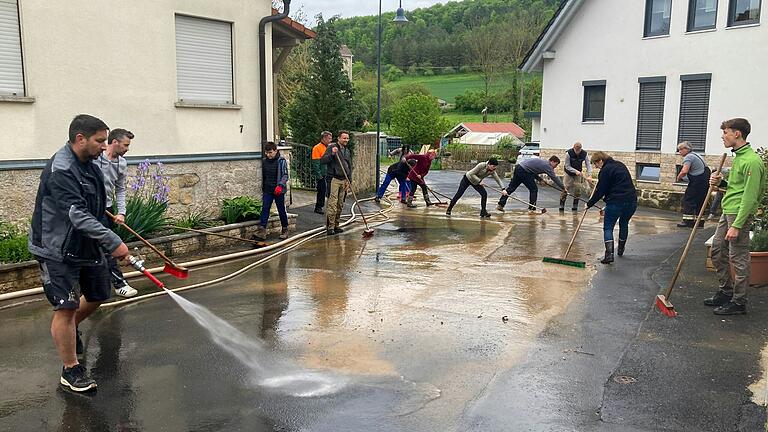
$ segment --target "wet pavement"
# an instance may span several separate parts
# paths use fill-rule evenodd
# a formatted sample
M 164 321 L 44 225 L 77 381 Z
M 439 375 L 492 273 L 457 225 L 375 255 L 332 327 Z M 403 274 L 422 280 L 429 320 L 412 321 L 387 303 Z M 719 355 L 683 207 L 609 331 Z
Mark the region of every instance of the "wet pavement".
M 698 431 L 764 430 L 765 410 L 751 399 L 766 392 L 761 353 L 768 339 L 766 294 L 761 289 L 751 291 L 750 314 L 722 319 L 700 304 L 716 282 L 704 268 L 704 247 L 693 250 L 672 299 L 681 317 L 669 319 L 653 310 L 653 298 L 668 282 L 688 233 L 674 228 L 675 214 L 641 209 L 633 221 L 627 254 L 611 266 L 593 265 L 602 250 L 601 222 L 596 213 L 588 215 L 571 254 L 587 262 L 587 270 L 540 262 L 543 256 L 558 257 L 565 251 L 578 215 L 557 213 L 556 193 L 542 189 L 540 202 L 551 210 L 546 215 L 529 215 L 513 202 L 504 215 L 494 211 L 495 199 L 489 199 L 490 220 L 479 220 L 479 196 L 470 188 L 450 218 L 438 207 L 405 209 L 398 203 L 386 217 L 373 217 L 374 238 L 362 240 L 360 223 L 338 237 L 319 237 L 229 281 L 181 293 L 183 309 L 169 295 L 99 311 L 82 326 L 86 351 L 83 360 L 100 386 L 95 394 L 75 395 L 58 388 L 59 363 L 49 333 L 51 311 L 43 300 L 0 310 L 3 325 L 0 329 L 0 430 L 123 431 L 305 430 L 310 431 L 637 431 L 665 430 Z M 253 258 L 193 270 L 189 281 L 164 280 L 172 288 L 218 278 L 257 260 Z M 453 196 L 461 172 L 434 172 L 428 178 L 436 191 Z M 138 283 L 142 293 L 153 291 L 148 284 Z M 379 207 L 369 202 L 362 207 L 372 212 Z M 702 232 L 700 245 L 713 229 Z M 523 187 L 515 196 L 528 198 Z

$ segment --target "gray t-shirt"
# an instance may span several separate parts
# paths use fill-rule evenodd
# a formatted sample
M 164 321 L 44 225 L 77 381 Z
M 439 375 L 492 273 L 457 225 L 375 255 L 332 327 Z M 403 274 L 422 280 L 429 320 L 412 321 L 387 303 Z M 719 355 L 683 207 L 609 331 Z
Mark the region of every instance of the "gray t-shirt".
M 107 158 L 104 152 L 94 162 L 101 170 L 104 176 L 104 181 L 106 192 L 106 202 L 108 210 L 116 203 L 116 208 L 117 214 L 126 214 L 126 191 L 127 161 L 121 155 L 115 160 L 111 160 Z
M 683 161 L 683 165 L 689 165 L 689 169 L 688 174 L 690 175 L 697 176 L 703 174 L 705 171 L 705 166 L 703 158 L 693 152 L 689 152 L 684 158 Z

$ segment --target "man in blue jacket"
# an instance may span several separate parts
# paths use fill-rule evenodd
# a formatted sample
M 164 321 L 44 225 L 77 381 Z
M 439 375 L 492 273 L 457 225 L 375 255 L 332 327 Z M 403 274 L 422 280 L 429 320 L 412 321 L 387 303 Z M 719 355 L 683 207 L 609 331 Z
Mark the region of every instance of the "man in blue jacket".
M 266 229 L 272 204 L 274 202 L 277 208 L 282 228 L 279 239 L 288 239 L 288 220 L 285 205 L 285 193 L 289 177 L 287 161 L 280 155 L 274 142 L 267 142 L 264 148 L 266 158 L 262 160 L 262 187 L 263 191 L 262 200 L 262 208 L 260 222 L 257 234 L 257 239 L 266 240 Z
M 120 260 L 128 256 L 129 250 L 117 235 L 106 227 L 106 194 L 102 173 L 94 162 L 106 148 L 108 126 L 97 117 L 81 114 L 72 119 L 69 129 L 69 140 L 48 162 L 41 175 L 33 214 L 28 247 L 39 263 L 45 295 L 54 309 L 51 331 L 52 338 L 63 363 L 60 384 L 76 393 L 94 389 L 97 385 L 77 359 L 76 326 L 86 318 L 111 296 L 111 287 L 107 261 L 104 250 Z

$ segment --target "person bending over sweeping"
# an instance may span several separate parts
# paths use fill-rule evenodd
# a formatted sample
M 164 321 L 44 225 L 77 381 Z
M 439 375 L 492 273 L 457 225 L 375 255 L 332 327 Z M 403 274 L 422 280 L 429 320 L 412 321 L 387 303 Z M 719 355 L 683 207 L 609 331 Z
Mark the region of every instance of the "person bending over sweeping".
M 406 201 L 407 207 L 412 208 L 417 207 L 413 203 L 413 199 L 417 185 L 421 188 L 426 205 L 429 206 L 434 205 L 430 200 L 427 186 L 425 182 L 424 177 L 428 174 L 432 162 L 436 156 L 436 150 L 429 150 L 425 155 L 413 154 L 406 156 L 405 161 L 416 160 L 416 166 L 408 173 L 408 183 L 409 193 Z
M 707 197 L 709 187 L 708 183 L 711 173 L 704 160 L 703 157 L 694 152 L 691 144 L 687 141 L 682 141 L 677 147 L 679 153 L 684 157 L 680 173 L 676 176 L 676 181 L 681 182 L 687 175 L 688 181 L 688 185 L 684 194 L 683 201 L 683 211 L 682 222 L 677 224 L 678 227 L 693 227 L 698 214 Z M 703 226 L 704 220 L 701 220 L 699 227 Z
M 637 208 L 637 194 L 629 171 L 623 163 L 615 160 L 604 151 L 596 151 L 591 157 L 591 164 L 599 169 L 598 182 L 595 190 L 586 207 L 591 208 L 602 198 L 605 202 L 604 228 L 605 256 L 599 261 L 605 265 L 614 261 L 614 242 L 613 231 L 617 221 L 619 222 L 619 242 L 617 252 L 619 256 L 623 256 L 628 236 L 629 222 Z
M 387 173 L 381 185 L 378 190 L 375 199 L 374 197 L 375 202 L 379 203 L 392 180 L 396 179 L 399 185 L 400 196 L 404 197 L 408 195 L 408 190 L 407 177 L 412 168 L 416 166 L 417 162 L 414 158 L 407 161 L 398 161 L 388 167 Z
M 265 240 L 267 236 L 267 225 L 272 204 L 274 202 L 277 208 L 282 228 L 279 239 L 288 239 L 288 220 L 285 205 L 285 195 L 284 195 L 289 177 L 287 161 L 280 155 L 274 142 L 266 142 L 264 148 L 266 158 L 262 160 L 262 187 L 263 191 L 262 200 L 262 206 L 260 222 L 256 236 L 260 240 Z
M 492 216 L 486 211 L 487 193 L 484 187 L 480 184 L 485 177 L 492 176 L 501 189 L 503 186 L 502 182 L 496 171 L 499 161 L 495 158 L 491 158 L 486 162 L 478 163 L 474 168 L 467 172 L 463 176 L 458 189 L 451 201 L 446 211 L 446 215 L 451 215 L 452 209 L 465 192 L 470 185 L 481 195 L 481 209 L 480 218 L 486 218 Z M 502 190 L 502 194 L 506 199 L 507 192 Z
M 586 151 L 582 149 L 582 143 L 576 142 L 566 153 L 564 164 L 565 175 L 563 179 L 564 184 L 568 190 L 564 189 L 561 192 L 559 206 L 559 211 L 564 213 L 568 191 L 572 192 L 573 199 L 571 211 L 575 213 L 578 209 L 579 198 L 583 189 L 587 189 L 587 182 L 591 190 L 592 180 L 592 168 Z M 583 171 L 582 166 L 586 167 L 586 175 Z
M 554 170 L 560 163 L 560 159 L 553 155 L 546 161 L 536 157 L 518 162 L 514 169 L 513 176 L 506 190 L 506 194 L 501 197 L 496 208 L 499 212 L 504 212 L 504 208 L 509 196 L 517 189 L 520 184 L 524 184 L 529 191 L 529 212 L 535 212 L 536 208 L 538 189 L 535 180 L 540 180 L 539 174 L 546 174 L 555 184 L 561 190 L 567 190 L 556 174 Z
M 722 200 L 722 213 L 715 232 L 712 248 L 712 259 L 719 283 L 719 290 L 711 297 L 704 300 L 706 306 L 715 306 L 714 314 L 721 315 L 746 314 L 747 293 L 751 269 L 751 260 L 749 248 L 750 239 L 749 234 L 751 224 L 765 190 L 766 172 L 763 163 L 746 139 L 751 131 L 751 125 L 745 118 L 734 118 L 721 123 L 723 145 L 734 153 L 734 160 L 729 174 L 727 188 Z M 713 173 L 710 179 L 710 185 L 721 185 L 722 177 L 719 173 Z M 734 274 L 731 278 L 731 268 Z

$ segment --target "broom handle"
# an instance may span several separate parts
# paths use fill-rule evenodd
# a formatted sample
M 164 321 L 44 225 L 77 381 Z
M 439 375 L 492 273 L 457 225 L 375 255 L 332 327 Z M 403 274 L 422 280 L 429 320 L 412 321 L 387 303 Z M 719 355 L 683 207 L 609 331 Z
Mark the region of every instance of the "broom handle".
M 507 197 L 527 205 L 536 209 L 540 209 L 542 208 L 535 205 L 534 205 L 516 197 L 508 193 Z M 503 190 L 501 189 L 496 188 L 492 186 L 484 184 L 481 184 L 482 186 L 487 187 L 497 192 L 502 193 Z
M 583 213 L 581 218 L 580 218 L 579 222 L 565 253 L 562 259 L 566 259 L 574 243 L 578 233 L 586 216 L 589 209 L 590 208 L 586 208 Z
M 117 221 L 116 216 L 106 210 L 106 214 L 115 221 L 118 225 L 122 225 L 126 230 L 137 238 L 158 255 L 161 259 L 175 267 L 179 268 L 180 267 L 171 260 L 164 254 L 154 246 L 136 232 L 126 224 L 122 222 Z
M 351 181 L 348 176 L 344 167 L 341 159 L 337 151 L 336 153 L 334 153 L 338 161 L 342 171 L 352 193 L 354 199 L 364 223 L 366 227 L 366 230 L 370 230 L 368 225 L 363 211 L 356 197 Z
M 561 192 L 565 191 L 566 195 L 585 203 L 589 202 L 580 197 L 575 197 L 577 196 L 573 195 L 566 190 L 562 190 L 552 185 L 551 185 L 545 181 L 544 184 L 560 192 Z M 598 208 L 600 211 L 604 211 L 604 208 L 599 206 L 600 205 L 595 204 L 594 207 Z
M 703 204 L 702 205 L 687 242 L 679 261 L 671 281 L 665 293 L 665 298 L 668 300 L 675 285 L 682 267 L 694 238 L 699 224 L 708 205 L 715 186 L 710 184 L 707 195 Z M 718 175 L 721 172 L 728 153 L 724 153 L 721 158 L 717 171 Z
M 182 227 L 178 226 L 170 226 L 170 228 L 178 229 L 186 231 L 215 236 L 237 240 L 248 242 L 254 244 L 261 245 L 264 243 L 262 242 L 235 236 L 219 233 L 206 231 L 198 229 Z

